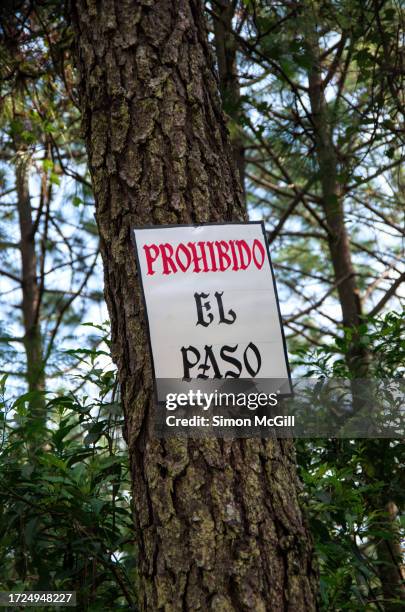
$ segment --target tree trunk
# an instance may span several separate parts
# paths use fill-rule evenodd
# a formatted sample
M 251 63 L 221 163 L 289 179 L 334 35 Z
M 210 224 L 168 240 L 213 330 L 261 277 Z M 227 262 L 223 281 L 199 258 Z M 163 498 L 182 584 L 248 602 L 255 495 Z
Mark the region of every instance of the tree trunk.
M 233 32 L 233 20 L 237 3 L 233 0 L 218 0 L 214 6 L 214 18 L 213 16 L 215 46 L 218 66 L 219 84 L 223 108 L 231 121 L 230 134 L 235 163 L 239 171 L 240 179 L 243 189 L 245 188 L 245 153 L 242 133 L 240 125 L 241 109 L 241 100 L 239 82 L 237 70 L 237 44 Z
M 26 361 L 28 389 L 31 392 L 39 392 L 38 396 L 30 399 L 30 416 L 41 420 L 45 419 L 45 407 L 44 398 L 41 394 L 45 388 L 45 377 L 43 359 L 43 351 L 39 317 L 39 309 L 40 293 L 37 275 L 37 261 L 35 245 L 35 233 L 33 221 L 29 189 L 29 174 L 30 154 L 23 148 L 19 148 L 17 152 L 16 167 L 15 173 L 16 177 L 17 204 L 20 230 L 20 245 L 22 272 L 21 276 L 22 290 L 22 305 L 24 332 L 24 344 L 26 355 Z
M 404 609 L 405 601 L 405 569 L 403 561 L 403 554 L 401 548 L 401 540 L 400 527 L 398 519 L 398 508 L 394 502 L 388 501 L 385 505 L 383 515 L 380 520 L 375 522 L 376 529 L 386 534 L 376 539 L 376 549 L 379 566 L 379 573 L 382 584 L 382 589 L 384 597 L 384 608 L 385 612 L 399 612 Z
M 118 366 L 132 475 L 132 490 L 137 540 L 139 549 L 140 609 L 153 611 L 213 610 L 296 611 L 316 609 L 316 577 L 313 566 L 311 541 L 299 507 L 293 444 L 289 441 L 157 439 L 153 436 L 153 412 L 151 366 L 144 313 L 136 269 L 131 225 L 239 220 L 245 218 L 243 199 L 222 115 L 200 0 L 104 0 L 96 2 L 75 2 L 73 13 L 77 43 L 76 50 L 83 123 L 96 202 L 96 212 L 105 273 L 105 293 L 111 319 L 113 356 Z
M 369 369 L 369 355 L 365 347 L 359 341 L 358 327 L 362 322 L 362 309 L 354 269 L 351 258 L 350 244 L 344 217 L 343 200 L 337 179 L 338 165 L 332 135 L 332 127 L 328 115 L 322 79 L 322 73 L 318 43 L 312 34 L 312 47 L 314 63 L 313 68 L 308 77 L 309 83 L 309 92 L 314 132 L 316 154 L 318 162 L 322 194 L 322 203 L 329 235 L 328 242 L 343 318 L 343 325 L 352 328 L 351 346 L 346 357 L 349 370 L 354 378 L 367 378 Z M 398 610 L 403 606 L 399 602 L 405 599 L 403 568 L 400 563 L 400 538 L 392 513 L 388 509 L 395 507 L 395 503 L 387 499 L 383 503 L 379 494 L 371 501 L 378 510 L 385 504 L 385 513 L 387 517 L 385 524 L 386 532 L 390 534 L 390 539 L 376 539 L 376 549 L 379 562 L 378 570 L 385 601 L 384 608 L 387 612 Z M 352 387 L 354 410 L 367 409 L 371 411 L 374 401 L 371 380 L 362 385 L 354 383 Z M 369 449 L 366 444 L 363 457 L 373 463 L 374 443 Z M 387 452 L 386 440 L 379 440 L 381 456 Z M 390 483 L 390 475 L 384 471 L 377 480 Z
M 319 48 L 317 42 L 312 46 L 314 63 L 312 71 L 308 74 L 309 88 L 309 94 L 314 132 L 315 150 L 318 163 L 322 194 L 322 204 L 328 231 L 328 242 L 337 290 L 342 311 L 343 325 L 354 330 L 353 342 L 347 358 L 349 368 L 354 376 L 361 377 L 366 375 L 367 365 L 367 358 L 364 348 L 357 341 L 356 330 L 362 321 L 362 309 L 354 269 L 351 258 L 350 244 L 344 219 L 343 199 L 337 179 L 338 165 L 332 137 L 332 130 L 327 112 L 326 103 L 322 81 L 322 73 L 319 58 Z

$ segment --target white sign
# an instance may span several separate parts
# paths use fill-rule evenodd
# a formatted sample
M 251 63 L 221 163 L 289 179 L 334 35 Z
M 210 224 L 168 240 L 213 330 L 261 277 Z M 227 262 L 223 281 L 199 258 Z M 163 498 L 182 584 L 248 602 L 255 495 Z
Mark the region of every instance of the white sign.
M 238 378 L 259 379 L 270 378 L 289 379 L 289 371 L 275 285 L 264 228 L 261 222 L 246 223 L 208 224 L 197 226 L 159 226 L 134 229 L 137 257 L 146 306 L 155 378 L 160 379 L 234 379 Z

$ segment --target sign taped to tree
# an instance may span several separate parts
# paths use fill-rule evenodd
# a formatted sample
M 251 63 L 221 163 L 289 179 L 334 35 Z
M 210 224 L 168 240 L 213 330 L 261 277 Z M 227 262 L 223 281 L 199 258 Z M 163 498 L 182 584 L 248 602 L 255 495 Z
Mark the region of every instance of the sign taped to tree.
M 145 302 L 155 380 L 191 380 L 200 383 L 209 380 L 251 380 L 276 379 L 287 381 L 290 393 L 290 374 L 276 288 L 263 222 L 215 224 L 158 226 L 143 227 L 134 229 L 137 263 Z M 164 399 L 158 391 L 158 402 Z

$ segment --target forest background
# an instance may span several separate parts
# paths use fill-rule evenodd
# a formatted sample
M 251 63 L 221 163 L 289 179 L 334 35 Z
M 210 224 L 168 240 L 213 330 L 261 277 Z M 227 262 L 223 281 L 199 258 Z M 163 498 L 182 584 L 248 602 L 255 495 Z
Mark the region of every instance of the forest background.
M 0 499 L 0 590 L 76 590 L 82 610 L 137 609 L 138 591 L 137 550 L 133 535 L 128 457 L 122 434 L 123 418 L 115 366 L 111 360 L 108 315 L 103 299 L 103 278 L 92 190 L 83 137 L 73 58 L 74 37 L 68 4 L 44 0 L 36 2 L 3 2 L 0 11 L 0 280 L 1 284 L 0 357 L 1 406 Z M 403 309 L 404 253 L 405 64 L 404 13 L 398 0 L 313 0 L 269 2 L 219 0 L 204 3 L 210 42 L 228 129 L 250 219 L 264 219 L 268 233 L 293 375 L 317 377 L 403 377 L 405 358 Z M 320 605 L 323 610 L 401 610 L 404 596 L 400 517 L 404 502 L 403 448 L 397 440 L 297 440 L 297 462 L 302 483 L 301 498 L 313 535 L 320 575 Z

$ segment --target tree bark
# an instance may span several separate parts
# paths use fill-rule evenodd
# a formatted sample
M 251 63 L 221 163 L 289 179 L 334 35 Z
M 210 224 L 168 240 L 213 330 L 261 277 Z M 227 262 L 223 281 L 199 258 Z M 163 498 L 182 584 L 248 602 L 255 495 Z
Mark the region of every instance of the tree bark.
M 139 603 L 141 610 L 296 611 L 316 609 L 316 581 L 311 542 L 299 505 L 293 443 L 285 440 L 226 440 L 156 439 L 153 435 L 153 404 L 151 366 L 145 320 L 130 229 L 133 225 L 228 221 L 245 219 L 243 198 L 222 114 L 200 0 L 103 0 L 74 3 L 73 11 L 83 124 L 96 203 L 96 212 L 105 273 L 105 293 L 111 319 L 113 356 L 119 371 L 132 476 L 132 490 L 139 559 L 140 590 Z
M 389 501 L 385 503 L 384 512 L 379 521 L 375 521 L 375 526 L 377 530 L 385 533 L 385 535 L 376 539 L 376 551 L 379 564 L 379 571 L 384 599 L 384 608 L 385 612 L 400 612 L 403 608 L 405 604 L 405 568 L 403 560 L 403 553 L 401 549 L 401 539 L 400 528 L 398 518 L 398 508 L 394 502 Z
M 314 132 L 315 150 L 318 163 L 322 195 L 322 204 L 328 231 L 328 243 L 340 305 L 342 311 L 343 325 L 354 330 L 352 346 L 347 356 L 348 366 L 352 373 L 358 377 L 365 376 L 367 368 L 367 356 L 365 350 L 358 342 L 356 330 L 362 321 L 362 308 L 353 265 L 352 263 L 350 245 L 344 218 L 344 208 L 343 199 L 337 179 L 338 167 L 337 159 L 332 138 L 332 130 L 328 116 L 322 78 L 321 66 L 319 61 L 320 51 L 316 40 L 312 46 L 314 65 L 308 76 L 309 86 L 309 94 Z
M 332 136 L 332 127 L 328 114 L 322 79 L 322 71 L 318 41 L 312 32 L 313 69 L 308 76 L 309 86 L 309 93 L 314 131 L 315 149 L 318 162 L 322 194 L 322 204 L 329 233 L 328 242 L 343 318 L 343 325 L 351 328 L 353 332 L 349 349 L 346 357 L 348 368 L 354 378 L 367 379 L 370 362 L 370 357 L 365 347 L 359 341 L 358 328 L 362 322 L 362 308 L 354 268 L 352 263 L 350 244 L 344 217 L 343 199 L 337 179 L 338 163 Z M 396 507 L 394 502 L 387 499 L 383 501 L 378 493 L 372 501 L 375 508 L 379 509 L 385 506 L 385 529 L 390 538 L 376 540 L 376 551 L 379 562 L 378 569 L 383 594 L 385 599 L 384 610 L 390 612 L 401 609 L 405 598 L 403 567 L 401 563 L 401 552 L 400 539 L 392 509 Z M 352 388 L 353 405 L 356 410 L 367 409 L 371 411 L 374 403 L 373 391 L 371 381 L 366 379 L 366 386 L 354 383 Z M 370 462 L 373 463 L 374 444 L 368 449 L 367 444 L 363 452 Z M 375 480 L 389 483 L 390 475 L 385 471 Z M 381 456 L 387 453 L 386 441 L 380 439 L 379 444 Z
M 243 138 L 240 125 L 241 109 L 241 98 L 237 67 L 237 43 L 234 36 L 232 22 L 234 18 L 237 2 L 233 0 L 218 0 L 214 5 L 214 15 L 213 19 L 214 29 L 214 37 L 219 79 L 219 86 L 223 107 L 232 122 L 230 135 L 234 158 L 239 174 L 243 190 L 245 190 L 245 152 Z
M 42 340 L 39 317 L 40 292 L 37 274 L 37 259 L 35 245 L 35 234 L 29 189 L 29 176 L 30 154 L 23 148 L 18 148 L 16 158 L 15 172 L 16 180 L 17 203 L 20 231 L 20 247 L 22 271 L 21 275 L 22 293 L 22 307 L 24 331 L 24 345 L 26 356 L 26 373 L 29 391 L 39 393 L 30 400 L 30 414 L 32 418 L 45 419 L 45 405 L 44 398 L 41 394 L 45 388 L 45 379 Z

